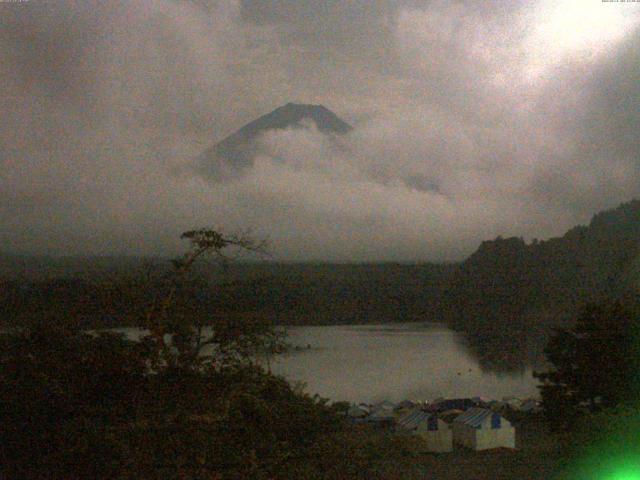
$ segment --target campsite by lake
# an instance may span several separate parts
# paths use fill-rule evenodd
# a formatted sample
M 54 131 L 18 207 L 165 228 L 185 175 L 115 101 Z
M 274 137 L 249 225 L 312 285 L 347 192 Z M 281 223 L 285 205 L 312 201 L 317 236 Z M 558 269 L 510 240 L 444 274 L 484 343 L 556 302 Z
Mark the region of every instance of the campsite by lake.
M 271 366 L 273 372 L 283 376 L 292 382 L 304 382 L 309 393 L 333 400 L 344 400 L 354 402 L 400 401 L 404 399 L 425 400 L 441 397 L 468 397 L 479 396 L 498 399 L 508 396 L 525 398 L 538 396 L 537 381 L 528 367 L 519 373 L 501 374 L 483 371 L 476 360 L 466 351 L 461 335 L 440 324 L 427 322 L 376 325 L 292 327 L 288 329 L 288 341 L 298 348 L 275 359 Z

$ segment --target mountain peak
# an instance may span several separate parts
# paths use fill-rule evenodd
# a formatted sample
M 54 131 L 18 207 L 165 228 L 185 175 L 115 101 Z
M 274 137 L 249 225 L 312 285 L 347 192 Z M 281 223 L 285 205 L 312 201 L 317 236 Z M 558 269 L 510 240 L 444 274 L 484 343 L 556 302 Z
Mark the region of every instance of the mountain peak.
M 289 128 L 303 128 L 305 119 L 312 121 L 320 132 L 327 135 L 343 135 L 354 129 L 323 105 L 304 104 L 289 102 L 247 124 L 237 131 L 203 153 L 198 159 L 198 170 L 209 178 L 220 179 L 231 174 L 238 173 L 252 165 L 256 150 L 254 142 L 262 133 L 274 130 L 281 130 Z
M 290 102 L 282 106 L 244 126 L 238 131 L 244 133 L 245 135 L 254 136 L 264 131 L 283 129 L 293 127 L 300 127 L 303 120 L 307 119 L 311 120 L 315 123 L 318 130 L 324 133 L 345 134 L 353 128 L 342 120 L 334 113 L 323 105 L 303 104 Z

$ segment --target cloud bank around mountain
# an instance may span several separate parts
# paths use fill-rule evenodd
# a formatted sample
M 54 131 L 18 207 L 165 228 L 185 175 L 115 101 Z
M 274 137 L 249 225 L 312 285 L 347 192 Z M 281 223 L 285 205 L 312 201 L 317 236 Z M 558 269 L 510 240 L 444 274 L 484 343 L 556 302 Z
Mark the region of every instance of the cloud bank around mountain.
M 640 195 L 640 141 L 635 127 L 640 119 L 640 5 L 564 0 L 517 1 L 489 6 L 468 1 L 313 0 L 141 0 L 137 2 L 35 1 L 0 4 L 0 57 L 3 127 L 0 131 L 0 250 L 27 253 L 74 254 L 98 253 L 171 254 L 180 249 L 179 232 L 204 224 L 230 231 L 248 228 L 271 238 L 277 258 L 296 260 L 453 260 L 471 253 L 483 239 L 512 235 L 545 238 L 589 220 L 592 213 Z M 260 139 L 260 156 L 244 177 L 220 184 L 192 173 L 193 158 L 246 123 L 289 101 L 323 104 L 357 128 L 335 143 L 313 129 L 270 132 Z

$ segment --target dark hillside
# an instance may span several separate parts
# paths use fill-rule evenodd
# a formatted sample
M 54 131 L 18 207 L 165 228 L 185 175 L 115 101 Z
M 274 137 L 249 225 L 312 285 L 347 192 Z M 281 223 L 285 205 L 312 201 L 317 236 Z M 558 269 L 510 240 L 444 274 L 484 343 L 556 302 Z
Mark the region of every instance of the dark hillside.
M 470 334 L 469 341 L 488 367 L 533 361 L 541 356 L 541 346 L 551 327 L 566 324 L 579 306 L 586 302 L 609 296 L 617 296 L 638 286 L 640 243 L 640 201 L 635 200 L 615 208 L 595 215 L 588 226 L 578 226 L 567 232 L 563 237 L 527 244 L 520 238 L 500 238 L 482 243 L 478 250 L 465 261 L 454 275 L 443 301 L 443 314 L 453 328 Z
M 204 319 L 220 316 L 232 316 L 240 318 L 258 318 L 280 324 L 293 325 L 377 323 L 435 320 L 440 297 L 454 266 L 433 264 L 338 264 L 236 263 L 224 268 L 203 263 L 194 275 L 193 290 L 188 294 L 190 311 Z M 0 305 L 3 322 L 14 321 L 17 317 L 12 312 L 19 310 L 22 315 L 45 311 L 73 311 L 86 327 L 132 325 L 135 314 L 127 305 L 148 304 L 154 296 L 154 283 L 168 262 L 156 259 L 156 267 L 150 267 L 153 261 L 141 259 L 102 259 L 98 262 L 78 259 L 16 258 L 5 256 L 0 261 Z
M 291 325 L 380 323 L 436 320 L 438 305 L 448 277 L 454 269 L 454 265 L 424 264 L 282 264 L 236 265 L 229 274 L 231 281 L 221 292 L 220 311 L 253 311 L 274 319 L 277 323 Z

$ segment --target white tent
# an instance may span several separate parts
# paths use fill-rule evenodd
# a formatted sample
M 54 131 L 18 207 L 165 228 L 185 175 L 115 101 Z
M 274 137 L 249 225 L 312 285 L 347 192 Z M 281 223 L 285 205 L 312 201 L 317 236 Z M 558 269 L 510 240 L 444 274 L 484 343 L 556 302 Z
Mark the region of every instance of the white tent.
M 371 409 L 372 411 L 385 410 L 392 411 L 396 408 L 396 404 L 393 403 L 387 400 L 372 405 Z
M 392 410 L 383 409 L 379 409 L 372 412 L 365 420 L 369 423 L 376 424 L 382 426 L 392 426 L 396 420 L 396 416 Z
M 396 405 L 395 409 L 396 411 L 405 410 L 409 410 L 414 408 L 418 406 L 419 405 L 415 402 L 411 400 L 404 400 L 402 401 Z
M 347 412 L 347 416 L 354 418 L 362 418 L 367 416 L 370 412 L 369 408 L 365 405 L 361 404 L 356 406 L 355 405 L 350 407 Z
M 539 401 L 534 399 L 528 399 L 523 402 L 520 408 L 520 411 L 528 413 L 539 413 L 541 410 L 541 405 Z
M 367 422 L 383 426 L 390 426 L 394 424 L 396 419 L 394 412 L 395 404 L 386 401 L 373 405 L 371 408 L 369 416 L 366 419 Z
M 418 403 L 408 400 L 404 400 L 396 405 L 394 412 L 398 418 L 414 410 L 415 409 L 421 407 Z
M 515 397 L 503 397 L 503 402 L 504 402 L 511 408 L 515 410 L 521 409 L 520 408 L 523 402 L 519 399 Z
M 475 396 L 477 397 L 472 397 L 472 399 L 470 399 L 478 405 L 478 406 L 483 405 L 488 405 L 491 401 L 491 399 L 485 397 L 479 396 Z
M 458 445 L 475 450 L 482 450 L 502 447 L 515 448 L 515 428 L 503 417 L 499 414 L 488 409 L 480 408 L 471 408 L 454 420 L 452 424 L 454 442 Z
M 425 440 L 426 451 L 431 452 L 451 452 L 453 449 L 453 440 L 451 427 L 435 415 L 417 408 L 398 419 L 397 427 L 399 431 L 415 434 Z
M 488 405 L 491 410 L 496 411 L 500 411 L 507 407 L 507 403 L 506 403 L 502 401 L 495 400 L 491 400 Z

